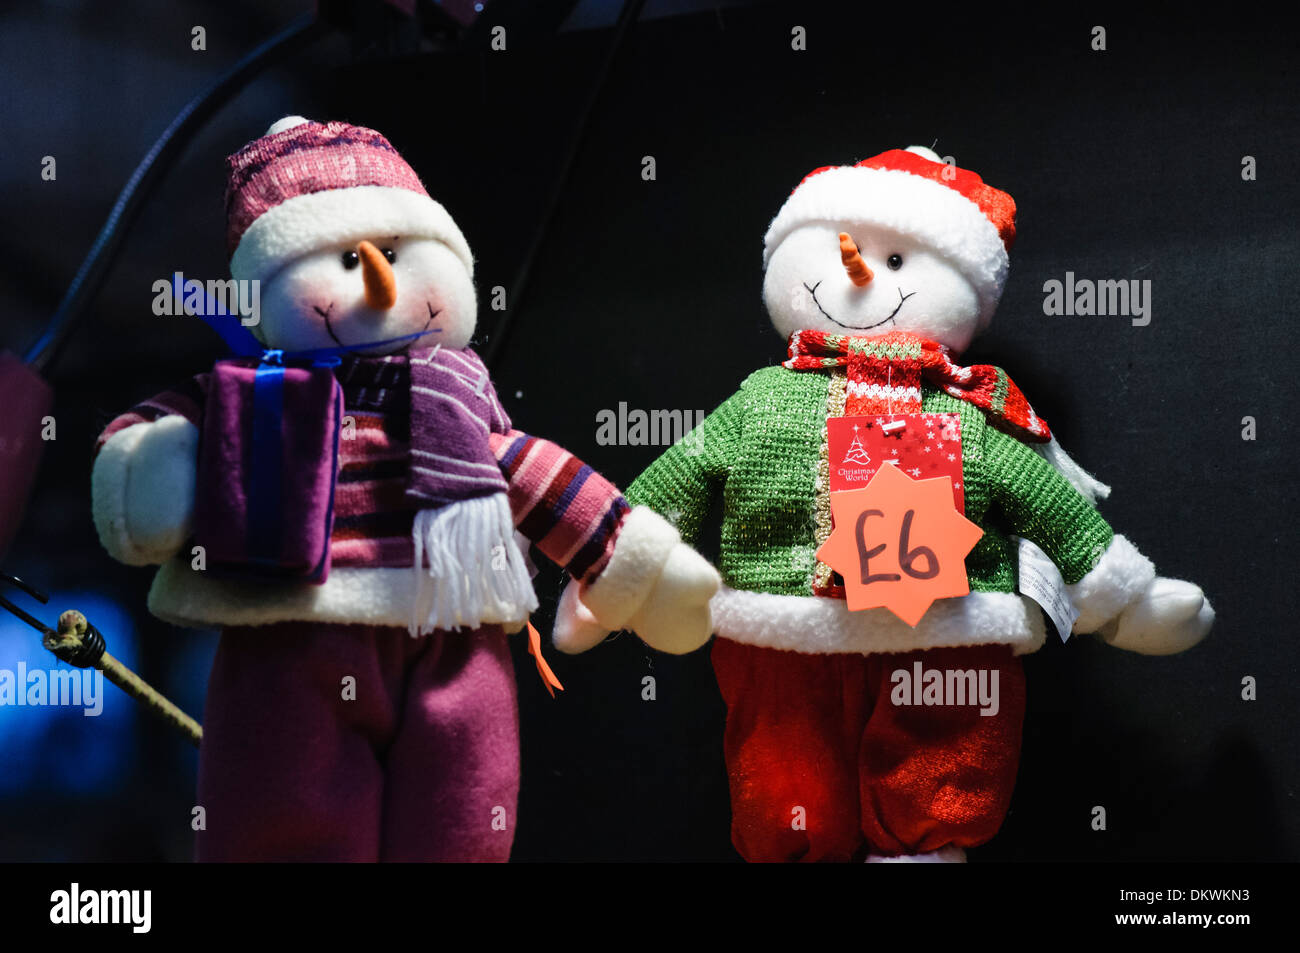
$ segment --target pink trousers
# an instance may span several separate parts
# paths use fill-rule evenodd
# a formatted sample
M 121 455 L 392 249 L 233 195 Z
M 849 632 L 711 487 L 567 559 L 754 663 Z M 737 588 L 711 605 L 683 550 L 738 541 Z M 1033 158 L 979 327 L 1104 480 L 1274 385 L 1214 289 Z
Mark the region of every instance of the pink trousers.
M 196 859 L 208 861 L 507 861 L 514 835 L 519 784 L 519 741 L 516 687 L 506 636 L 499 626 L 413 638 L 401 628 L 301 623 L 287 623 L 224 630 L 209 683 L 198 777 L 198 802 L 204 827 L 196 832 Z

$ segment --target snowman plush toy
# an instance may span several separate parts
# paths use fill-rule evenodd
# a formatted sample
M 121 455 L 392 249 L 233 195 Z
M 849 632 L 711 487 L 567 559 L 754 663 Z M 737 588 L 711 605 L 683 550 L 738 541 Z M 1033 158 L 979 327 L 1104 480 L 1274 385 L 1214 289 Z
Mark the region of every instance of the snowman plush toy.
M 627 488 L 628 500 L 670 516 L 686 541 L 694 542 L 713 499 L 723 500 L 720 559 L 723 587 L 713 599 L 712 664 L 727 708 L 724 747 L 731 789 L 733 844 L 749 861 L 958 861 L 996 833 L 1007 811 L 1018 764 L 1026 696 L 1021 657 L 1044 644 L 1046 624 L 1033 593 L 1064 633 L 1095 633 L 1116 647 L 1147 654 L 1179 653 L 1205 637 L 1214 614 L 1198 586 L 1157 576 L 1150 561 L 1105 522 L 1093 504 L 1109 491 L 1070 460 L 1006 374 L 992 365 L 964 367 L 953 361 L 993 316 L 1007 273 L 1016 210 L 1012 197 L 918 146 L 843 166 L 818 168 L 796 187 L 765 234 L 763 299 L 775 328 L 789 341 L 786 361 L 756 371 L 684 441 L 668 450 Z M 565 651 L 583 651 L 605 635 L 573 584 L 562 598 L 555 642 Z M 641 634 L 660 650 L 682 654 L 701 646 L 683 631 L 666 642 Z
M 571 574 L 601 625 L 633 628 L 649 637 L 707 639 L 717 572 L 649 507 L 632 508 L 613 486 L 560 447 L 513 429 L 481 361 L 467 345 L 477 323 L 472 254 L 457 225 L 383 136 L 361 126 L 288 117 L 228 159 L 227 241 L 233 278 L 260 281 L 261 312 L 254 330 L 271 361 L 327 352 L 337 359 L 324 380 L 338 400 L 315 406 L 271 362 L 256 369 L 255 409 L 272 393 L 273 426 L 259 430 L 238 394 L 239 369 L 204 374 L 115 418 L 99 439 L 93 474 L 93 511 L 100 539 L 112 556 L 131 565 L 161 564 L 148 598 L 152 613 L 177 625 L 223 629 L 209 684 L 199 765 L 199 860 L 507 860 L 512 845 L 519 780 L 518 713 L 507 633 L 520 630 L 537 604 L 524 551 L 529 542 Z M 204 492 L 230 496 L 235 514 L 266 490 L 203 471 L 210 459 L 240 468 L 261 442 L 274 445 L 285 463 L 261 471 L 280 493 L 248 526 L 275 525 L 274 551 L 292 550 L 295 533 L 321 532 L 329 569 L 311 579 L 222 574 L 193 557 L 196 514 L 206 512 Z M 323 485 L 287 450 L 341 403 L 336 432 L 327 436 L 328 526 L 295 526 L 290 515 L 312 501 L 295 487 Z

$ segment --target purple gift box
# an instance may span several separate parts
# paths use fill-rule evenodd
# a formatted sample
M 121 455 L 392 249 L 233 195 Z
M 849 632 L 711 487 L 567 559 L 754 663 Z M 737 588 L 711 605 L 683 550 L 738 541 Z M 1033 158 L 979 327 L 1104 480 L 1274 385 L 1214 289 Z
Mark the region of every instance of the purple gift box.
M 194 539 L 206 551 L 207 570 L 225 575 L 284 581 L 324 582 L 328 574 L 342 407 L 341 390 L 330 366 L 286 366 L 271 361 L 225 360 L 217 363 L 212 371 L 198 455 Z

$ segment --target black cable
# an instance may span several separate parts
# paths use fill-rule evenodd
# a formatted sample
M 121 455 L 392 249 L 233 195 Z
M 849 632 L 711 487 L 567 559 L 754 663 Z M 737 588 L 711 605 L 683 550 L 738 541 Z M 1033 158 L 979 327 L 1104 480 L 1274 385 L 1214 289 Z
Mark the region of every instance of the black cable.
M 0 607 L 6 610 L 25 623 L 44 635 L 53 636 L 57 634 L 42 622 L 4 597 L 0 595 Z
M 7 583 L 14 586 L 43 604 L 47 604 L 49 600 L 49 596 L 21 579 L 8 573 L 0 572 L 0 583 Z
M 645 0 L 625 0 L 599 72 L 579 118 L 576 130 L 543 214 L 542 220 L 518 270 L 508 300 L 508 304 L 490 338 L 484 360 L 489 369 L 495 370 L 513 326 L 513 317 L 519 310 L 527 289 L 535 260 L 549 232 L 559 208 L 590 126 L 590 119 L 611 71 L 613 63 L 632 24 L 637 20 Z
M 244 57 L 207 89 L 189 102 L 173 120 L 142 159 L 121 191 L 106 221 L 41 337 L 26 354 L 25 361 L 39 371 L 43 371 L 56 359 L 73 332 L 87 313 L 87 306 L 99 288 L 118 251 L 122 239 L 139 213 L 146 198 L 204 122 L 266 66 L 314 36 L 321 27 L 314 12 L 303 15 Z

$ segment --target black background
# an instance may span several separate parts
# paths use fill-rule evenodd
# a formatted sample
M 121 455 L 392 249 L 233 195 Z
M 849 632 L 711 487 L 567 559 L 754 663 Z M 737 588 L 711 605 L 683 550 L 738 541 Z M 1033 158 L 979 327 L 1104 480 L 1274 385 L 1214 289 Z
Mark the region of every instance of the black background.
M 656 448 L 597 446 L 595 414 L 605 408 L 712 410 L 750 371 L 784 357 L 761 304 L 761 238 L 770 218 L 806 172 L 915 143 L 935 147 L 1017 199 L 1019 232 L 1007 288 L 990 330 L 964 357 L 1004 365 L 1076 459 L 1114 487 L 1102 513 L 1171 576 L 1197 581 L 1219 612 L 1209 640 L 1183 656 L 1145 659 L 1084 639 L 1050 643 L 1027 660 L 1029 707 L 1018 787 L 1003 831 L 971 860 L 1297 860 L 1297 740 L 1295 397 L 1291 357 L 1300 145 L 1294 38 L 1267 22 L 1106 13 L 1004 20 L 947 6 L 887 10 L 867 4 L 734 4 L 669 17 L 673 4 L 649 4 L 617 60 L 525 300 L 511 303 L 513 326 L 494 380 L 517 426 L 561 442 L 623 486 L 656 456 Z M 146 210 L 84 329 L 52 371 L 59 431 L 7 568 L 46 586 L 94 585 L 141 608 L 142 673 L 167 689 L 171 647 L 192 636 L 149 619 L 142 609 L 150 572 L 118 566 L 98 547 L 89 515 L 89 449 L 98 428 L 131 403 L 208 366 L 221 353 L 215 337 L 195 322 L 152 315 L 153 282 L 172 273 L 223 276 L 223 158 L 287 112 L 360 123 L 383 131 L 460 223 L 477 257 L 481 346 L 503 317 L 487 308 L 491 287 L 512 285 L 610 33 L 598 28 L 452 54 L 360 55 L 343 39 L 327 40 L 255 83 L 202 132 Z M 22 351 L 39 333 L 132 166 L 191 93 L 304 7 L 303 3 L 55 4 L 9 12 L 0 28 L 5 73 L 0 344 Z M 525 766 L 515 860 L 733 860 L 721 744 L 723 712 L 705 650 L 683 658 L 660 656 L 625 634 L 577 659 L 548 654 L 568 691 L 551 701 L 516 644 Z M 2 804 L 0 859 L 187 859 L 194 759 L 162 726 L 140 722 L 141 771 L 126 789 L 71 806 L 38 792 Z M 1044 316 L 1042 282 L 1069 272 L 1088 279 L 1151 279 L 1153 319 Z M 548 567 L 539 579 L 538 627 L 547 633 L 561 578 Z M 58 823 L 70 809 L 100 818 L 89 830 Z M 207 26 L 208 52 L 189 50 L 190 25 Z M 40 158 L 58 157 L 58 181 L 40 181 Z M 1107 27 L 1107 51 L 1090 50 L 1093 25 Z M 1093 805 L 1107 808 L 1108 831 L 1090 829 Z M 1257 157 L 1258 181 L 1241 180 L 1244 155 Z M 1240 699 L 1243 677 L 1258 679 L 1258 701 Z M 791 50 L 792 26 L 807 28 L 807 51 Z M 657 701 L 640 700 L 644 675 L 656 676 Z M 1241 440 L 1243 416 L 1257 418 L 1258 440 Z M 641 179 L 645 155 L 656 158 L 657 179 Z

